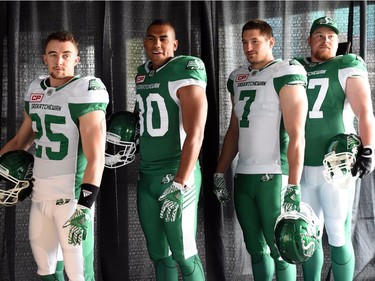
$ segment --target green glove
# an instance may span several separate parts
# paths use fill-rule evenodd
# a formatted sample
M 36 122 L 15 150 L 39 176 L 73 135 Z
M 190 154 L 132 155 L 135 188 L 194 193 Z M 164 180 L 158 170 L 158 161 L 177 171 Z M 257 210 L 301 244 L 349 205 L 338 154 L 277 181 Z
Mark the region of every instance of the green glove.
M 178 183 L 173 181 L 172 185 L 164 191 L 162 195 L 159 197 L 159 201 L 163 201 L 163 205 L 162 205 L 160 214 L 160 218 L 165 220 L 167 222 L 174 222 L 177 216 L 181 216 L 181 212 L 182 206 L 184 199 L 184 194 L 187 190 L 182 185 Z
M 89 208 L 79 205 L 77 205 L 77 207 L 75 211 L 68 221 L 63 225 L 63 228 L 68 227 L 70 227 L 68 239 L 68 243 L 74 245 L 79 245 L 83 242 L 81 241 L 86 239 L 87 231 L 87 227 L 88 229 L 90 222 L 91 224 L 91 211 Z
M 300 186 L 298 185 L 294 185 L 288 184 L 286 188 L 285 187 L 285 191 L 283 199 L 283 206 L 284 212 L 286 212 L 295 211 L 300 212 L 300 203 L 301 199 L 300 190 Z
M 228 202 L 230 201 L 229 194 L 227 189 L 225 180 L 224 175 L 223 173 L 214 173 L 213 183 L 214 183 L 213 191 L 217 198 L 220 203 L 224 205 Z

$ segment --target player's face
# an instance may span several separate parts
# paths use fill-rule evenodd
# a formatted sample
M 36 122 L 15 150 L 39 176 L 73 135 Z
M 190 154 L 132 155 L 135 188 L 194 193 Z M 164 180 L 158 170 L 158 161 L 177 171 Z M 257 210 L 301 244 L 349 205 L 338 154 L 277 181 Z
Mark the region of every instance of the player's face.
M 57 40 L 51 40 L 48 44 L 46 48 L 45 54 L 43 55 L 43 59 L 47 66 L 50 76 L 51 86 L 58 86 L 64 84 L 74 76 L 74 70 L 80 59 L 78 55 L 78 51 L 74 44 L 69 41 L 61 42 Z
M 328 60 L 336 56 L 336 52 L 338 47 L 338 37 L 336 33 L 331 29 L 326 27 L 322 27 L 315 30 L 309 38 L 308 42 L 311 49 L 311 60 L 314 62 L 319 62 Z
M 260 33 L 260 30 L 256 29 L 251 29 L 249 30 L 245 30 L 242 35 L 242 39 L 243 49 L 245 55 L 249 63 L 251 64 L 252 68 L 258 69 L 263 67 L 273 60 L 272 49 L 274 42 L 274 37 L 268 38 Z
M 152 61 L 153 69 L 157 69 L 170 59 L 170 58 L 174 56 L 174 52 L 177 50 L 178 42 L 175 38 L 175 34 L 173 28 L 168 25 L 154 25 L 149 28 L 146 37 L 144 41 L 144 47 L 146 51 L 148 58 Z

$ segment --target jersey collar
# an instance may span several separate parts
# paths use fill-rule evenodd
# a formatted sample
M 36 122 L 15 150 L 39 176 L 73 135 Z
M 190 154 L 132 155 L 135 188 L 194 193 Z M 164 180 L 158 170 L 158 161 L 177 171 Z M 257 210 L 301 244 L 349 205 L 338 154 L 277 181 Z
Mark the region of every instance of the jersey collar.
M 49 77 L 47 77 L 41 81 L 40 85 L 43 90 L 47 90 L 46 89 L 51 87 L 50 85 L 50 81 Z M 80 76 L 82 75 L 77 75 L 64 84 L 60 86 L 56 87 L 56 91 L 57 91 L 63 88 L 74 81 L 82 77 Z

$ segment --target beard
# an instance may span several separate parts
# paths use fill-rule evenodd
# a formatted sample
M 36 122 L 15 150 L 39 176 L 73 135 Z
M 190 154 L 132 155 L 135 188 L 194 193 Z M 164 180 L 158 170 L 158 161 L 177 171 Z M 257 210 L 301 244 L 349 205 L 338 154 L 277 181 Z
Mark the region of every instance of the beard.
M 314 58 L 319 61 L 326 61 L 334 57 L 335 57 L 335 53 L 330 50 L 324 49 L 326 50 L 320 51 L 319 50 L 314 53 Z

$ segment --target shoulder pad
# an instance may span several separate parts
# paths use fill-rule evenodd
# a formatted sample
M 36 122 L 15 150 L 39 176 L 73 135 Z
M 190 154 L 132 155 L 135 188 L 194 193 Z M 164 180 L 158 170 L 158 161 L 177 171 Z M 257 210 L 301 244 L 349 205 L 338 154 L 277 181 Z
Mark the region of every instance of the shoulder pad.
M 294 59 L 290 59 L 289 61 L 289 65 L 301 65 L 301 64 L 298 60 Z
M 342 61 L 345 63 L 350 63 L 356 61 L 361 61 L 359 62 L 364 63 L 363 59 L 359 56 L 358 56 L 355 54 L 347 54 L 342 56 Z
M 186 69 L 191 70 L 204 70 L 205 68 L 203 61 L 199 58 L 191 56 L 180 56 L 180 59 L 186 62 Z
M 106 88 L 102 81 L 100 79 L 94 78 L 89 80 L 88 90 L 90 91 L 91 90 L 105 90 Z
M 186 65 L 186 69 L 191 70 L 204 70 L 205 68 L 205 66 L 202 60 L 197 58 L 192 58 L 188 60 Z

